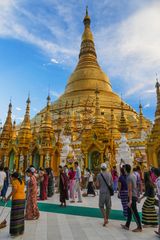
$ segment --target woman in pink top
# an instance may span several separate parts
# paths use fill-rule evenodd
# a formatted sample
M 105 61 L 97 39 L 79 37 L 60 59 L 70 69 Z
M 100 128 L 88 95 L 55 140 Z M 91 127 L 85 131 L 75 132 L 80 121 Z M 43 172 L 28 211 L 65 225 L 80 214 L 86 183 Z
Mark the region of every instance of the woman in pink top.
M 69 190 L 71 201 L 71 202 L 75 202 L 74 195 L 75 180 L 75 175 L 76 173 L 73 169 L 73 167 L 71 167 L 68 174 L 69 180 Z

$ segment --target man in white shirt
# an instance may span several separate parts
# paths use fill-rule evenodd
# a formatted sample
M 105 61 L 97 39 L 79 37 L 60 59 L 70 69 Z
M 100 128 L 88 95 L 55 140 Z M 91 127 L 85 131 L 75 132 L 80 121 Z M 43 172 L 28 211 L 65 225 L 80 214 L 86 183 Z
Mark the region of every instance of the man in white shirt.
M 76 183 L 75 184 L 75 189 L 74 189 L 77 193 L 78 191 L 78 202 L 81 203 L 82 201 L 81 188 L 80 184 L 81 180 L 81 170 L 78 164 L 78 162 L 75 162 L 74 165 L 76 173 L 75 176 Z
M 6 172 L 5 174 L 4 170 L 3 166 L 0 166 L 0 195 L 4 184 L 4 181 L 6 177 Z

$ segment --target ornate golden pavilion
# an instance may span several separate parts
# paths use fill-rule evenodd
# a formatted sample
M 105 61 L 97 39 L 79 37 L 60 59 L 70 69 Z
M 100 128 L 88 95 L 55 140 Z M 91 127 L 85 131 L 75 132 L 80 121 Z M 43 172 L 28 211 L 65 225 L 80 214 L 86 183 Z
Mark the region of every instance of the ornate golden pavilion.
M 155 115 L 155 119 L 153 127 L 147 142 L 147 154 L 148 164 L 151 168 L 151 166 L 158 167 L 160 167 L 160 85 L 157 78 L 156 86 L 157 100 L 157 105 Z
M 9 166 L 12 171 L 15 168 L 23 171 L 30 164 L 34 164 L 37 168 L 49 165 L 54 168 L 55 173 L 57 174 L 57 168 L 61 161 L 60 158 L 62 146 L 61 136 L 71 136 L 71 145 L 75 154 L 76 159 L 83 162 L 84 167 L 88 167 L 97 170 L 101 162 L 108 161 L 112 167 L 115 163 L 115 157 L 117 144 L 115 140 L 120 139 L 121 133 L 125 132 L 126 135 L 133 152 L 136 151 L 141 155 L 141 148 L 145 149 L 146 140 L 141 139 L 142 132 L 148 133 L 151 126 L 151 122 L 143 116 L 141 104 L 139 114 L 130 106 L 123 101 L 117 94 L 113 92 L 109 78 L 102 70 L 98 63 L 93 36 L 90 27 L 91 20 L 88 14 L 88 9 L 86 9 L 86 14 L 83 21 L 84 25 L 84 31 L 82 35 L 82 39 L 78 63 L 75 69 L 71 75 L 67 83 L 64 94 L 56 101 L 50 105 L 50 97 L 47 98 L 47 106 L 30 122 L 29 110 L 30 108 L 30 100 L 28 97 L 25 117 L 16 135 L 16 129 L 15 122 L 12 126 L 11 113 L 12 104 L 10 102 L 9 106 L 8 115 L 0 137 L 0 160 Z

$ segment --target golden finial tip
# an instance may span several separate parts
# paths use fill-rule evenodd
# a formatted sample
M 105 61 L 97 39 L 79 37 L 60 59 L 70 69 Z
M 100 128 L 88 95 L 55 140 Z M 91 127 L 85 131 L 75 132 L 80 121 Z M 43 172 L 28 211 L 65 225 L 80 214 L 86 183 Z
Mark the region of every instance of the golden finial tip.
M 88 4 L 86 7 L 86 16 L 88 16 Z
M 30 95 L 29 94 L 26 102 L 28 104 L 32 103 L 31 102 L 30 99 Z
M 48 93 L 47 100 L 49 102 L 51 100 L 50 95 Z

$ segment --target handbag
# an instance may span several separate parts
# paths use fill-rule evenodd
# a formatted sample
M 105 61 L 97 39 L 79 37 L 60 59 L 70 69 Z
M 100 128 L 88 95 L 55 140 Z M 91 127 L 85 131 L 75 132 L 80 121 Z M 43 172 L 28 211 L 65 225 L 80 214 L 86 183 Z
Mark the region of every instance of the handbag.
M 101 175 L 105 183 L 109 190 L 110 194 L 111 197 L 112 195 L 113 197 L 114 193 L 113 187 L 108 184 L 102 173 L 101 174 Z

